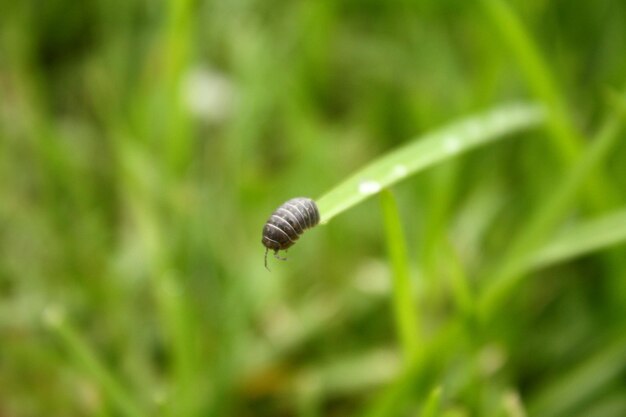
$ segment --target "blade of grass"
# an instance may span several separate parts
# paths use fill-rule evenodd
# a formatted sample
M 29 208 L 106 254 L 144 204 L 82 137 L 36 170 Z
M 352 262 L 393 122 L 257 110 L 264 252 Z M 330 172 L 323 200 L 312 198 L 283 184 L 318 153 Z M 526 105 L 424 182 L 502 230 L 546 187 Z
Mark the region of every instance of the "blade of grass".
M 618 133 L 621 125 L 619 118 L 611 118 L 605 125 L 587 151 L 580 160 L 555 188 L 555 192 L 548 199 L 530 218 L 526 225 L 517 236 L 494 268 L 487 281 L 489 285 L 485 290 L 479 300 L 479 311 L 482 318 L 488 318 L 494 313 L 496 308 L 508 297 L 523 277 L 523 272 L 528 254 L 535 250 L 559 222 L 571 204 L 590 173 L 602 162 L 618 139 Z
M 460 163 L 448 163 L 439 167 L 431 173 L 432 182 L 429 186 L 424 198 L 428 201 L 423 218 L 423 231 L 420 237 L 420 250 L 418 256 L 421 272 L 427 288 L 425 292 L 434 299 L 439 298 L 438 292 L 441 288 L 438 279 L 442 265 L 441 260 L 441 246 L 445 245 L 447 227 L 450 222 L 451 213 L 453 206 L 454 198 L 457 194 L 458 188 L 461 184 L 459 173 Z
M 610 213 L 601 217 L 575 225 L 559 235 L 535 252 L 528 260 L 530 269 L 536 269 L 567 261 L 571 259 L 621 243 L 626 242 L 626 209 Z
M 409 360 L 417 349 L 418 345 L 420 329 L 417 306 L 415 304 L 409 273 L 407 251 L 406 244 L 400 221 L 397 204 L 394 196 L 390 190 L 384 190 L 380 196 L 383 219 L 386 235 L 386 242 L 392 269 L 393 289 L 393 306 L 397 332 L 403 348 L 405 360 Z
M 544 119 L 544 114 L 540 106 L 528 103 L 504 105 L 492 110 L 455 123 L 414 140 L 402 147 L 377 159 L 316 200 L 323 225 L 335 216 L 377 193 L 381 190 L 439 162 L 447 160 L 476 147 L 490 143 L 502 138 L 509 134 L 539 125 Z
M 177 401 L 168 402 L 166 408 L 168 413 L 177 417 L 193 414 L 191 409 L 195 406 L 198 384 L 195 378 L 198 372 L 194 361 L 198 360 L 196 353 L 194 340 L 193 315 L 183 298 L 184 292 L 167 248 L 166 239 L 163 235 L 163 221 L 155 207 L 160 200 L 157 194 L 156 179 L 162 179 L 149 169 L 153 160 L 148 157 L 143 148 L 120 142 L 120 158 L 122 162 L 120 167 L 125 188 L 123 194 L 125 201 L 135 223 L 137 235 L 141 241 L 151 262 L 150 269 L 152 287 L 163 325 L 163 333 L 169 344 L 172 353 L 171 382 Z
M 97 384 L 101 387 L 104 392 L 124 415 L 131 417 L 139 417 L 144 415 L 140 407 L 128 393 L 128 392 L 102 362 L 95 352 L 78 332 L 69 325 L 65 319 L 63 311 L 56 307 L 48 307 L 43 314 L 44 323 L 58 338 L 72 359 L 79 363 L 85 372 L 90 375 Z
M 489 17 L 501 37 L 515 57 L 531 90 L 546 106 L 547 114 L 546 124 L 558 156 L 567 167 L 571 167 L 576 161 L 583 151 L 583 138 L 577 130 L 568 113 L 567 106 L 548 67 L 531 37 L 515 14 L 505 2 L 500 0 L 482 0 L 481 2 Z M 591 178 L 589 186 L 585 188 L 593 208 L 603 208 L 609 205 L 611 196 L 617 195 L 613 191 L 611 185 L 601 172 L 590 173 Z
M 165 156 L 172 171 L 180 175 L 188 165 L 192 152 L 192 142 L 188 117 L 182 107 L 180 97 L 180 80 L 185 67 L 189 65 L 191 38 L 195 24 L 194 19 L 194 0 L 170 0 L 168 4 L 167 23 L 164 27 L 163 52 L 164 67 L 165 71 L 164 77 L 165 95 L 167 113 L 160 119 L 162 124 L 161 129 L 166 129 L 166 151 Z

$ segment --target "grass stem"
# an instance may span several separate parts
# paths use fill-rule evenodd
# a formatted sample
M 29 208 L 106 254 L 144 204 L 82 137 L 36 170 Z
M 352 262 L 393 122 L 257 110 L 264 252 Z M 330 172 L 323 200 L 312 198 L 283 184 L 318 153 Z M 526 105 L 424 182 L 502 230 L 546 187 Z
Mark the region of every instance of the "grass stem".
M 386 235 L 386 242 L 392 269 L 393 297 L 392 299 L 397 332 L 402 344 L 405 358 L 408 359 L 412 357 L 418 346 L 420 325 L 418 318 L 418 311 L 415 301 L 409 273 L 406 243 L 401 224 L 396 199 L 390 190 L 383 190 L 380 196 L 383 218 Z

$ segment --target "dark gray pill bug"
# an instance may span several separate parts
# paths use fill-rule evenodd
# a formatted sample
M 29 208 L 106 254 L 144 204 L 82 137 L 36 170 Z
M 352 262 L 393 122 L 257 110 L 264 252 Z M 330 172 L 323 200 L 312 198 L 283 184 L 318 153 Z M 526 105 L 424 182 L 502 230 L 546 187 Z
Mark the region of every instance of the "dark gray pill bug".
M 263 230 L 262 244 L 266 247 L 265 258 L 265 267 L 269 270 L 267 266 L 267 255 L 269 250 L 273 250 L 276 258 L 282 260 L 287 260 L 278 256 L 278 251 L 287 249 L 292 246 L 306 229 L 313 227 L 318 224 L 320 218 L 318 208 L 313 200 L 305 197 L 297 197 L 289 200 L 275 210 L 264 225 Z

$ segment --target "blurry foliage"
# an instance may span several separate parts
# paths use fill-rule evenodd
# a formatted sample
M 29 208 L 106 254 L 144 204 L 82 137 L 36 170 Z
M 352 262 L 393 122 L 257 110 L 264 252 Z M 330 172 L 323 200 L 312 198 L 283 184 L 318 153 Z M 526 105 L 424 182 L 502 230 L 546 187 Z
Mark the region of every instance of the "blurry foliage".
M 465 283 L 472 298 L 489 285 L 486 275 L 570 171 L 551 147 L 547 130 L 525 133 L 445 163 L 395 187 L 422 329 L 416 360 L 403 365 L 391 307 L 390 275 L 379 206 L 370 200 L 309 233 L 289 253 L 288 263 L 273 263 L 271 275 L 264 269 L 260 229 L 272 209 L 297 194 L 317 197 L 367 162 L 410 139 L 466 114 L 505 101 L 530 98 L 534 91 L 500 32 L 479 1 L 287 1 L 7 0 L 0 4 L 0 416 L 132 415 L 211 416 L 293 415 L 312 416 L 374 415 L 519 416 L 619 416 L 626 414 L 625 359 L 626 251 L 625 245 L 530 272 L 490 320 L 481 321 L 457 305 L 458 284 Z M 548 65 L 584 149 L 611 114 L 616 124 L 625 117 L 606 96 L 622 90 L 626 81 L 626 3 L 616 0 L 546 1 L 505 1 L 529 32 Z M 622 208 L 626 202 L 626 143 L 619 139 L 599 168 L 615 195 L 602 195 L 602 206 L 589 204 L 589 191 L 573 201 L 557 226 L 566 226 Z

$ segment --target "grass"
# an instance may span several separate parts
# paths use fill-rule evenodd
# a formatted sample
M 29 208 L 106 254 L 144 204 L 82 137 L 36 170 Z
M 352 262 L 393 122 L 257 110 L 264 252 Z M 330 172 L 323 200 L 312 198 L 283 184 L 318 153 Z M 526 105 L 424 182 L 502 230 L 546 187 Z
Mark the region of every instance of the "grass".
M 625 81 L 626 9 L 619 1 L 531 2 L 488 0 L 477 2 L 317 2 L 97 1 L 78 5 L 62 0 L 50 2 L 0 2 L 0 335 L 0 415 L 15 416 L 404 416 L 623 416 L 626 412 L 624 373 L 626 182 L 622 87 Z M 283 201 L 298 195 L 317 196 L 323 225 L 307 232 L 270 274 L 264 269 L 260 230 L 269 213 Z
M 626 239 L 626 215 L 623 210 L 609 213 L 601 217 L 571 226 L 534 253 L 530 261 L 532 267 L 539 268 L 564 262 L 570 259 L 582 256 L 597 250 L 619 244 Z
M 564 216 L 575 197 L 578 190 L 597 166 L 601 164 L 613 148 L 618 137 L 618 132 L 615 128 L 602 133 L 589 148 L 590 148 L 575 166 L 555 187 L 555 191 L 548 196 L 542 206 L 531 216 L 519 235 L 513 239 L 508 252 L 504 254 L 489 278 L 489 284 L 484 294 L 481 307 L 487 316 L 495 314 L 499 304 L 505 301 L 514 291 L 516 282 L 519 278 L 524 259 L 544 237 Z
M 540 123 L 543 117 L 540 107 L 529 104 L 518 104 L 500 107 L 484 114 L 461 121 L 430 134 L 423 138 L 419 138 L 385 156 L 374 161 L 354 174 L 318 199 L 317 204 L 320 211 L 320 222 L 324 224 L 337 215 L 381 190 L 426 168 L 476 147 L 487 144 L 517 130 L 535 126 Z
M 410 360 L 416 353 L 420 342 L 420 326 L 418 321 L 420 313 L 414 300 L 414 292 L 411 281 L 409 269 L 407 250 L 398 211 L 397 203 L 391 191 L 386 190 L 381 193 L 381 206 L 386 232 L 386 240 L 392 269 L 393 285 L 393 305 L 397 332 L 403 348 L 403 354 L 406 360 Z
M 98 383 L 111 402 L 115 404 L 124 415 L 137 417 L 143 414 L 142 409 L 126 388 L 120 385 L 115 376 L 111 375 L 109 371 L 99 358 L 95 357 L 95 352 L 75 330 L 65 322 L 64 312 L 53 306 L 49 306 L 43 313 L 43 321 L 56 335 L 81 369 Z

